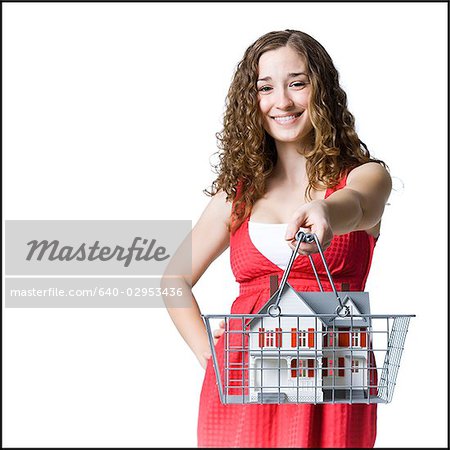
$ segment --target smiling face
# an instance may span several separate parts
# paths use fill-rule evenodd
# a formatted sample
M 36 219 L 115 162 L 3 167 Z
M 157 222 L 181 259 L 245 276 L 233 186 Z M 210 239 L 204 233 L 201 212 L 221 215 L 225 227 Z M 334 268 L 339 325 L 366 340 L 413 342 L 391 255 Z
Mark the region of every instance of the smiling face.
M 257 86 L 259 108 L 262 116 L 264 129 L 274 138 L 275 142 L 287 142 L 303 144 L 307 142 L 307 138 L 313 129 L 308 113 L 308 104 L 310 96 L 311 87 L 306 65 L 305 59 L 289 46 L 285 46 L 277 49 L 268 51 L 262 54 L 259 60 L 259 68 Z

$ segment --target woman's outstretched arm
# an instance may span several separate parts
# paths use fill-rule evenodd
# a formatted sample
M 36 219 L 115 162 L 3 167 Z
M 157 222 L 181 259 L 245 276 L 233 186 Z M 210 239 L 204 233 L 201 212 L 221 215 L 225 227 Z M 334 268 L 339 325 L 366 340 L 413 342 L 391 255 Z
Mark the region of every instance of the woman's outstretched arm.
M 205 368 L 210 354 L 210 349 L 205 326 L 201 317 L 199 307 L 193 294 L 192 289 L 211 263 L 226 250 L 229 245 L 229 232 L 227 228 L 231 212 L 231 203 L 226 201 L 226 194 L 222 190 L 212 197 L 189 236 L 185 239 L 191 239 L 192 251 L 192 276 L 186 276 L 176 279 L 164 276 L 161 282 L 161 288 L 181 288 L 182 296 L 176 299 L 189 307 L 167 307 L 170 316 L 180 334 L 194 353 L 202 366 Z M 167 267 L 165 274 L 175 273 L 173 268 L 177 266 L 176 253 Z
M 354 169 L 348 174 L 346 186 L 336 191 L 324 200 L 315 200 L 298 208 L 293 215 L 286 232 L 286 240 L 291 241 L 290 246 L 294 247 L 295 242 L 293 240 L 296 232 L 300 227 L 305 228 L 316 234 L 323 249 L 327 248 L 330 244 L 334 234 L 339 235 L 359 230 L 368 230 L 380 222 L 385 206 L 390 194 L 392 186 L 391 178 L 387 170 L 381 165 L 371 161 Z M 300 247 L 300 254 L 310 254 L 318 251 L 315 245 L 302 243 Z

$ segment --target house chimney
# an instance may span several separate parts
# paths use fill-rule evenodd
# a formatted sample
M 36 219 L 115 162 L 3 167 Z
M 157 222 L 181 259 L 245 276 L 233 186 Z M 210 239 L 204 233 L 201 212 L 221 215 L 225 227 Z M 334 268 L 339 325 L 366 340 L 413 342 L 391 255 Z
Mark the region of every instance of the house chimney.
M 274 274 L 275 275 L 270 275 L 270 296 L 271 296 L 275 293 L 278 288 L 278 275 Z

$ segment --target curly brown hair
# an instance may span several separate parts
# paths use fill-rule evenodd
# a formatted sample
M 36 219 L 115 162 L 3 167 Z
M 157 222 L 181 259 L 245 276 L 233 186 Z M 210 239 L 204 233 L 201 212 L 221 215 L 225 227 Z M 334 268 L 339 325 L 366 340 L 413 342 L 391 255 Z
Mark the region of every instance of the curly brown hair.
M 308 108 L 313 129 L 312 148 L 305 152 L 308 185 L 305 192 L 305 200 L 311 200 L 311 190 L 329 188 L 336 186 L 344 174 L 353 168 L 370 161 L 377 162 L 388 168 L 383 161 L 371 157 L 367 147 L 359 138 L 355 130 L 355 119 L 347 108 L 347 96 L 339 84 L 339 75 L 330 56 L 321 44 L 304 32 L 295 30 L 273 31 L 262 36 L 247 48 L 242 59 L 237 66 L 227 96 L 222 131 L 217 134 L 219 163 L 213 166 L 218 175 L 211 185 L 211 191 L 204 190 L 205 194 L 213 196 L 220 190 L 226 192 L 228 201 L 234 201 L 230 229 L 232 234 L 250 214 L 253 204 L 265 194 L 266 181 L 272 172 L 277 160 L 277 153 L 274 140 L 264 129 L 258 104 L 257 85 L 259 59 L 263 53 L 283 47 L 289 46 L 305 59 L 311 85 L 311 96 Z

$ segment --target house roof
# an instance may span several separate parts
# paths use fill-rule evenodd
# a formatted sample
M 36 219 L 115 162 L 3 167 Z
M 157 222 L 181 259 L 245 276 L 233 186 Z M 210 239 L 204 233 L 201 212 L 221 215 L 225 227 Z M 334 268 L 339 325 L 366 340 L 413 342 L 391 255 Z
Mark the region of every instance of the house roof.
M 354 315 L 359 315 L 370 314 L 370 307 L 369 294 L 366 292 L 337 292 L 340 298 L 350 309 L 350 315 L 347 317 L 340 317 L 334 314 L 339 304 L 334 292 L 307 292 L 295 291 L 290 284 L 286 282 L 279 305 L 281 309 L 281 316 L 283 316 L 283 307 L 282 309 L 283 298 L 289 289 L 293 291 L 301 302 L 302 302 L 310 309 L 312 314 L 319 314 L 328 315 L 328 317 L 318 317 L 326 326 L 332 326 L 334 324 L 341 327 L 362 326 L 369 326 L 369 318 L 365 317 L 354 317 Z M 279 288 L 270 298 L 257 314 L 268 314 L 268 310 L 271 305 L 275 304 L 278 294 Z M 247 324 L 250 326 L 258 321 L 259 317 L 255 317 Z

